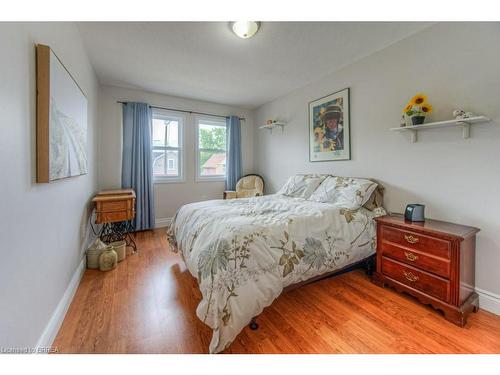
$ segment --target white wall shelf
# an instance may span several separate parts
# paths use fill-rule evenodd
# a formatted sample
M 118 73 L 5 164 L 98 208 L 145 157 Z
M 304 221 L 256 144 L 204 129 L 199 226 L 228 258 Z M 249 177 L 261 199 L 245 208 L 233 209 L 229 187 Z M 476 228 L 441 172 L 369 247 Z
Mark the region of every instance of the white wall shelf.
M 444 127 L 456 127 L 460 126 L 462 130 L 462 138 L 469 138 L 470 134 L 470 126 L 474 124 L 491 121 L 490 119 L 484 116 L 475 116 L 470 118 L 462 119 L 456 119 L 444 121 L 429 123 L 426 124 L 392 128 L 389 130 L 400 132 L 410 132 L 410 139 L 412 143 L 417 142 L 417 134 L 419 130 L 424 130 L 437 128 Z
M 271 124 L 262 125 L 264 126 L 259 126 L 259 129 L 268 129 L 272 134 L 273 129 L 276 128 L 281 128 L 282 132 L 284 131 L 284 128 L 286 124 L 282 122 L 275 122 Z

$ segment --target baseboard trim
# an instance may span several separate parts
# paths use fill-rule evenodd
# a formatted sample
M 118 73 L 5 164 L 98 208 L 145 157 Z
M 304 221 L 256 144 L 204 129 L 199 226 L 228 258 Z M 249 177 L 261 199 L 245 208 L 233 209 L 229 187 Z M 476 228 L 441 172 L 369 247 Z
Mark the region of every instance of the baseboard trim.
M 497 315 L 500 315 L 500 295 L 475 287 L 475 291 L 479 296 L 479 308 L 485 310 Z
M 37 348 L 43 347 L 46 348 L 51 346 L 55 339 L 75 294 L 77 290 L 85 270 L 85 258 L 82 259 L 75 272 L 70 282 L 49 321 L 38 341 L 36 345 Z
M 155 228 L 167 227 L 170 226 L 171 222 L 172 222 L 172 218 L 161 218 L 155 220 Z

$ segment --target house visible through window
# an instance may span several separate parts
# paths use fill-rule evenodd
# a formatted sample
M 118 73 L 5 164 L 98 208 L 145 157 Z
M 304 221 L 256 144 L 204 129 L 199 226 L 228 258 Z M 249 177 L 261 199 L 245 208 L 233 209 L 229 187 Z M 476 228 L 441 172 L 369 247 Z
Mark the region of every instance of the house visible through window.
M 153 170 L 153 175 L 156 181 L 165 181 L 182 179 L 182 135 L 183 117 L 172 115 L 162 111 L 153 111 L 152 138 Z
M 218 119 L 198 117 L 196 122 L 197 126 L 197 175 L 199 179 L 224 179 L 226 174 L 226 124 L 224 119 Z

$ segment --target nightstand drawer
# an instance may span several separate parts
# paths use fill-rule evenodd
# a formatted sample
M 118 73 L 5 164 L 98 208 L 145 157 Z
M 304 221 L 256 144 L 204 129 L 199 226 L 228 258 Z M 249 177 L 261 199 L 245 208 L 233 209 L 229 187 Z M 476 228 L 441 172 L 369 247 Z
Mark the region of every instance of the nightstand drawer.
M 394 227 L 382 226 L 382 237 L 383 243 L 390 242 L 408 249 L 414 249 L 424 253 L 427 253 L 447 260 L 451 259 L 450 252 L 451 254 L 451 242 L 441 239 L 432 237 L 425 235 L 399 229 Z
M 411 287 L 424 292 L 429 295 L 433 296 L 445 302 L 450 302 L 450 283 L 448 281 L 415 268 L 408 266 L 385 257 L 382 257 L 382 274 Z
M 119 200 L 115 201 L 111 201 L 99 202 L 97 210 L 100 211 L 105 212 L 109 212 L 127 210 L 129 204 L 127 200 Z
M 450 277 L 451 262 L 449 260 L 433 256 L 419 251 L 401 247 L 390 242 L 382 242 L 382 246 L 381 250 L 383 256 L 391 258 L 410 265 L 412 266 L 446 278 Z

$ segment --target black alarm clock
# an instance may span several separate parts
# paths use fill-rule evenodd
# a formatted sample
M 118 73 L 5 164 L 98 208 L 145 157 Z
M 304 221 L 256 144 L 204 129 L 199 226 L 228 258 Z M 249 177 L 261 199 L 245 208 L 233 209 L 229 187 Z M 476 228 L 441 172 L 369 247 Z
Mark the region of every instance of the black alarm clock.
M 408 204 L 405 211 L 405 220 L 417 222 L 421 222 L 425 221 L 424 212 L 425 206 L 421 204 Z

